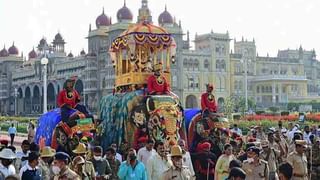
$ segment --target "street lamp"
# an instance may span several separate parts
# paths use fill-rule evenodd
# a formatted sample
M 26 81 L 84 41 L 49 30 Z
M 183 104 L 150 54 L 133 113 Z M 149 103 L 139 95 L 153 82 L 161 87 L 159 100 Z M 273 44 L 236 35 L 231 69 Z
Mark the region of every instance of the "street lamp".
M 14 88 L 14 91 L 15 103 L 14 107 L 15 111 L 14 109 L 15 113 L 15 116 L 17 116 L 17 102 L 18 92 L 17 88 Z
M 241 63 L 245 64 L 244 65 L 244 72 L 245 80 L 244 84 L 246 85 L 244 85 L 245 91 L 245 110 L 248 110 L 248 69 L 247 65 L 248 67 L 248 62 L 252 62 L 248 59 L 247 54 L 249 52 L 245 51 L 244 52 L 242 60 L 241 58 Z
M 45 55 L 41 60 L 41 64 L 44 65 L 43 72 L 44 70 L 43 74 L 44 72 L 43 77 L 43 113 L 46 113 L 47 111 L 47 68 L 48 60 Z

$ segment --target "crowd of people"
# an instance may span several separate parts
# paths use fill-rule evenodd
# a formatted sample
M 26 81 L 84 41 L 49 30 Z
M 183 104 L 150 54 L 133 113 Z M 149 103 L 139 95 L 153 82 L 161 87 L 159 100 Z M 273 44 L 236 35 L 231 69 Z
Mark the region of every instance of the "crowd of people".
M 231 179 L 246 179 L 251 180 L 263 179 L 278 180 L 297 179 L 301 180 L 314 179 L 320 179 L 320 147 L 319 128 L 305 126 L 301 132 L 299 124 L 289 123 L 288 129 L 283 127 L 280 120 L 278 127 L 265 129 L 259 126 L 251 127 L 247 135 L 243 136 L 241 131 L 236 124 L 231 129 L 226 129 L 228 136 L 215 136 L 201 141 L 195 150 L 189 153 L 187 143 L 181 139 L 175 144 L 171 144 L 169 148 L 163 141 L 155 141 L 151 139 L 145 139 L 139 143 L 139 147 L 122 146 L 118 148 L 116 143 L 104 150 L 101 146 L 87 142 L 81 143 L 69 154 L 62 152 L 57 152 L 49 146 L 40 147 L 29 138 L 21 143 L 21 151 L 16 152 L 16 148 L 7 140 L 1 140 L 2 147 L 0 153 L 0 179 L 11 179 L 33 180 L 42 179 L 46 180 L 55 179 L 91 180 L 95 179 L 128 180 L 182 180 L 197 179 L 201 180 L 212 179 L 220 180 Z

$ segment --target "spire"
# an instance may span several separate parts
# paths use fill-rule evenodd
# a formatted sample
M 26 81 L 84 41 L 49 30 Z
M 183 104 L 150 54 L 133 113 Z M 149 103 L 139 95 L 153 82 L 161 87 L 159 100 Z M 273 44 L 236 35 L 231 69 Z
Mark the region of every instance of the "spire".
M 126 0 L 124 0 L 124 7 L 126 7 Z
M 102 14 L 106 14 L 104 12 L 104 6 L 103 9 Z
M 167 5 L 165 3 L 165 13 L 167 10 Z
M 91 32 L 91 22 L 89 25 L 89 32 Z
M 139 8 L 138 23 L 145 22 L 152 23 L 152 17 L 150 11 L 148 7 L 148 1 L 146 0 L 142 0 L 142 5 L 140 9 Z
M 253 38 L 253 42 L 255 45 L 255 38 Z
M 181 29 L 181 20 L 179 20 L 179 26 Z
M 242 35 L 242 43 L 244 41 L 244 37 Z
M 148 1 L 146 0 L 142 0 L 142 7 L 148 7 Z
M 187 31 L 187 40 L 189 43 L 190 40 L 190 36 L 189 38 L 190 34 L 188 29 Z

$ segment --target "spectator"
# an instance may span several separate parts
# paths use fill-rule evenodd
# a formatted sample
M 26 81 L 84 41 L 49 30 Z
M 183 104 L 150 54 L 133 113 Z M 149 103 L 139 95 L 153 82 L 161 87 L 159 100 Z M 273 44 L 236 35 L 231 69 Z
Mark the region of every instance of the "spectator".
M 195 154 L 194 154 L 193 158 L 195 158 L 195 168 L 198 173 L 197 179 L 205 179 L 214 180 L 214 170 L 217 159 L 217 156 L 213 153 L 210 151 L 211 147 L 211 144 L 207 142 L 203 142 L 205 143 L 200 144 L 199 151 L 201 151 Z
M 122 158 L 121 153 L 120 155 L 117 151 L 117 144 L 113 143 L 112 145 L 111 143 L 111 147 L 114 148 L 115 152 L 116 150 L 116 159 L 117 159 L 121 162 L 122 162 Z
M 28 132 L 27 130 L 28 134 L 28 139 L 29 143 L 35 142 L 34 141 L 35 131 L 35 127 L 33 123 L 30 121 L 28 127 Z
M 28 157 L 28 162 L 25 166 L 21 168 L 20 173 L 21 180 L 40 180 L 41 178 L 41 176 L 40 171 L 38 167 L 39 161 L 39 157 L 40 157 L 39 153 L 35 152 L 31 152 Z
M 154 144 L 154 142 L 151 138 L 150 140 L 148 140 L 145 146 L 145 147 L 142 148 L 138 150 L 138 157 L 137 157 L 139 161 L 140 161 L 146 166 L 147 166 L 147 162 L 148 160 L 151 156 L 156 154 L 156 152 L 153 148 Z
M 224 154 L 222 154 L 218 159 L 215 168 L 215 178 L 218 179 L 226 179 L 228 177 L 229 171 L 229 166 L 231 161 L 235 159 L 235 158 L 232 151 L 233 151 L 232 146 L 230 144 L 226 144 L 224 147 Z
M 229 167 L 229 173 L 231 169 L 235 167 L 237 167 L 241 168 L 242 166 L 242 165 L 241 161 L 240 161 L 236 159 L 231 161 L 230 160 Z
M 232 130 L 231 128 L 231 132 L 234 132 L 239 135 L 242 135 L 242 131 L 240 128 L 239 129 L 237 124 L 234 124 Z
M 11 143 L 10 141 L 11 147 L 13 145 L 14 139 L 17 132 L 16 128 L 15 128 L 13 123 L 12 123 L 10 128 L 9 126 L 8 133 L 11 139 Z
M 228 177 L 226 180 L 245 180 L 246 178 L 246 174 L 242 169 L 238 167 L 235 167 L 231 169 Z
M 16 153 L 17 157 L 17 158 L 15 166 L 18 171 L 20 169 L 27 164 L 30 146 L 30 144 L 28 140 L 23 140 L 21 147 L 22 151 Z
M 63 152 L 59 152 L 55 154 L 55 159 L 52 166 L 52 171 L 55 176 L 54 178 L 59 179 L 76 180 L 80 180 L 80 177 L 73 171 L 68 167 L 68 163 L 70 159 L 69 155 Z
M 94 166 L 94 167 L 96 174 L 97 179 L 104 179 L 102 178 L 108 179 L 112 175 L 112 171 L 108 162 L 105 158 L 102 158 L 102 147 L 100 146 L 95 146 L 93 150 L 93 159 L 91 160 Z
M 192 179 L 193 178 L 195 178 L 195 174 L 191 158 L 191 156 L 186 146 L 186 144 L 184 140 L 182 139 L 181 138 L 178 142 L 178 144 L 181 148 L 183 153 L 182 161 L 183 159 L 183 165 L 188 167 L 190 171 Z
M 303 139 L 307 141 L 308 144 L 311 144 L 310 138 L 309 138 L 311 134 L 310 129 L 310 127 L 306 125 L 304 128 L 303 137 Z
M 147 175 L 145 167 L 143 163 L 137 160 L 137 158 L 136 151 L 132 148 L 130 148 L 128 153 L 127 160 L 121 163 L 120 168 L 118 172 L 118 175 L 121 180 L 148 180 Z
M 171 167 L 172 162 L 168 158 L 166 154 L 164 143 L 162 141 L 158 141 L 155 143 L 155 147 L 157 152 L 158 153 L 149 158 L 149 159 L 147 163 L 147 168 L 146 168 L 148 172 L 148 179 L 156 180 L 160 180 L 164 172 Z
M 280 165 L 278 169 L 279 177 L 280 180 L 290 180 L 293 174 L 293 170 L 292 166 L 288 163 L 284 163 Z
M 15 174 L 16 175 L 10 175 L 5 178 L 5 180 L 20 180 L 19 176 Z
M 115 155 L 116 157 L 116 151 L 112 148 L 111 147 L 106 150 L 106 158 L 108 161 L 111 168 L 112 172 L 110 179 L 114 180 L 118 180 L 119 179 L 117 175 L 117 173 L 119 169 L 121 162 L 117 159 L 116 159 Z
M 0 158 L 1 162 L 0 163 L 0 179 L 4 179 L 6 177 L 10 175 L 12 175 L 16 174 L 15 167 L 13 165 L 13 161 L 16 157 L 16 155 L 10 150 L 12 149 L 4 148 L 0 153 Z

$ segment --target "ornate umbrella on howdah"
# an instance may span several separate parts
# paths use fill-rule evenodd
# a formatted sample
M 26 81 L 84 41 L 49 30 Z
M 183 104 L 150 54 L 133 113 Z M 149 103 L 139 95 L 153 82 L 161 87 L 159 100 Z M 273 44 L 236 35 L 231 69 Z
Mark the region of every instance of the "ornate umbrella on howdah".
M 154 65 L 162 64 L 163 74 L 170 84 L 171 80 L 170 73 L 170 62 L 175 63 L 176 45 L 174 40 L 166 30 L 160 27 L 150 24 L 147 22 L 143 22 L 131 26 L 118 37 L 113 40 L 110 50 L 110 54 L 115 70 L 116 79 L 115 81 L 116 91 L 120 90 L 134 90 L 141 87 L 147 83 L 147 79 L 152 73 Z

